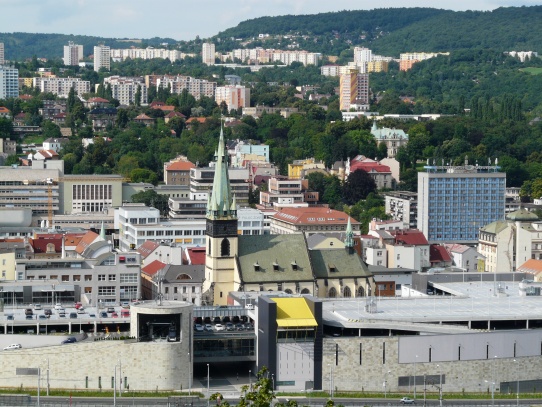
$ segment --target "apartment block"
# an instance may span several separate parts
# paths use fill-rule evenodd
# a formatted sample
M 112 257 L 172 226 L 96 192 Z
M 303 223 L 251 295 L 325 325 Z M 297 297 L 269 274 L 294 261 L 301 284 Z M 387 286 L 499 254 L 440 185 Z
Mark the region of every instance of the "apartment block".
M 0 99 L 17 98 L 19 95 L 18 69 L 4 65 L 0 64 Z
M 94 47 L 94 71 L 99 72 L 103 68 L 108 71 L 110 70 L 111 55 L 110 51 L 110 47 L 102 44 Z
M 71 40 L 68 45 L 64 47 L 64 58 L 63 56 L 64 65 L 71 66 L 78 66 L 79 62 L 83 59 L 84 55 L 83 54 L 83 45 L 74 44 Z
M 307 191 L 307 182 L 299 179 L 290 179 L 278 177 L 273 177 L 268 180 L 268 190 L 260 192 L 260 205 L 267 207 L 272 207 L 275 209 L 292 206 L 299 207 L 308 206 L 309 204 L 316 204 L 319 199 L 319 194 L 315 191 Z
M 202 62 L 207 65 L 214 65 L 215 63 L 215 44 L 211 43 L 203 43 L 202 48 Z
M 469 165 L 467 159 L 464 166 L 437 165 L 428 165 L 424 167 L 426 172 L 418 172 L 418 227 L 431 243 L 454 243 L 473 244 L 478 242 L 479 230 L 484 226 L 504 218 L 505 210 L 505 194 L 506 174 L 499 171 L 500 167 L 495 164 L 485 166 Z
M 217 86 L 217 82 L 210 82 L 206 80 L 194 78 L 186 76 L 159 76 L 149 75 L 144 78 L 148 86 L 154 84 L 157 88 L 161 87 L 166 88 L 170 88 L 172 94 L 180 94 L 186 89 L 194 98 L 199 99 L 203 96 L 214 98 L 215 94 L 215 90 Z
M 392 219 L 402 222 L 405 228 L 417 229 L 417 193 L 408 191 L 395 191 L 393 192 L 387 192 L 384 194 L 385 200 L 385 213 L 391 216 Z
M 141 94 L 140 104 L 144 105 L 148 104 L 148 90 L 143 77 L 129 77 L 111 76 L 104 79 L 104 87 L 110 84 L 113 98 L 119 100 L 121 105 L 133 105 L 135 102 L 135 96 L 139 86 Z
M 190 174 L 190 195 L 191 199 L 200 200 L 207 200 L 210 193 L 211 193 L 215 171 L 215 167 L 206 167 L 204 168 L 192 168 Z M 229 182 L 230 180 L 232 194 L 235 195 L 236 201 L 239 205 L 243 206 L 248 205 L 248 197 L 250 188 L 249 175 L 249 169 L 229 167 L 228 170 Z
M 250 89 L 243 86 L 238 85 L 236 86 L 229 86 L 217 87 L 215 93 L 215 102 L 219 105 L 223 102 L 225 102 L 229 110 L 243 108 L 250 106 Z
M 33 80 L 33 88 L 39 88 L 42 93 L 51 93 L 60 97 L 67 98 L 70 91 L 73 88 L 76 94 L 80 96 L 90 92 L 90 81 L 84 81 L 79 78 L 70 78 L 72 77 L 64 78 L 42 77 L 35 77 Z
M 5 64 L 4 51 L 4 43 L 0 42 L 0 65 L 4 65 Z
M 171 50 L 159 48 L 148 47 L 144 49 L 140 48 L 116 49 L 111 49 L 110 51 L 111 59 L 114 61 L 124 61 L 127 59 L 168 59 L 172 62 L 182 59 L 188 55 L 177 50 Z
M 421 61 L 433 58 L 439 55 L 449 55 L 449 52 L 445 53 L 435 53 L 415 52 L 410 53 L 404 53 L 400 54 L 400 60 L 399 62 L 400 66 L 400 70 L 405 71 L 411 69 L 414 64 Z
M 349 111 L 352 106 L 356 110 L 369 110 L 369 78 L 368 74 L 360 73 L 352 68 L 349 73 L 340 76 L 340 90 L 339 88 L 340 106 L 341 110 L 345 111 Z

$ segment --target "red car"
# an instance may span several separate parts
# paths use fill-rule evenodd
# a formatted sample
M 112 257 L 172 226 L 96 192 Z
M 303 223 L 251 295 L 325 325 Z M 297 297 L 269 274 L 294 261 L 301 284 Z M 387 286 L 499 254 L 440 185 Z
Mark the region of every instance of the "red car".
M 78 309 L 82 307 L 82 303 L 81 302 L 77 302 L 76 304 L 75 302 L 75 309 Z
M 118 318 L 118 316 L 117 312 L 113 312 L 111 315 L 112 318 Z

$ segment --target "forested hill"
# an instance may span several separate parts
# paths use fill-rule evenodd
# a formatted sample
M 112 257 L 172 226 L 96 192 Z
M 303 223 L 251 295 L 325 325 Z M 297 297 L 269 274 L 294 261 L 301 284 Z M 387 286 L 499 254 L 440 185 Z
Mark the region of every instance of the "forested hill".
M 93 47 L 101 41 L 112 48 L 127 48 L 131 46 L 152 46 L 156 47 L 165 42 L 173 45 L 177 41 L 169 38 L 156 38 L 132 41 L 91 36 L 55 34 L 27 33 L 16 32 L 14 33 L 0 33 L 0 42 L 4 42 L 5 52 L 5 58 L 8 60 L 16 60 L 20 61 L 33 56 L 48 58 L 63 58 L 63 46 L 72 41 L 76 44 L 83 45 L 85 57 L 93 53 Z
M 274 17 L 263 17 L 245 21 L 214 36 L 211 40 L 216 43 L 217 51 L 228 51 L 242 46 L 240 42 L 249 42 L 247 47 L 284 48 L 290 45 L 309 51 L 322 53 L 328 56 L 349 56 L 352 46 L 366 46 L 378 54 L 398 57 L 401 52 L 441 52 L 472 48 L 490 49 L 501 52 L 513 50 L 542 52 L 542 5 L 527 7 L 507 7 L 488 12 L 478 11 L 455 11 L 427 8 L 394 8 L 332 12 L 310 15 L 290 15 Z M 167 42 L 170 48 L 177 47 L 186 52 L 201 52 L 201 39 L 178 42 L 170 38 L 155 38 L 133 41 L 76 35 L 18 33 L 0 33 L 0 41 L 5 43 L 6 60 L 20 60 L 34 56 L 49 58 L 62 58 L 63 46 L 70 41 L 83 45 L 85 56 L 90 55 L 98 42 L 103 42 L 113 48 L 142 47 L 151 46 L 158 47 Z M 267 38 L 259 39 L 258 34 L 270 34 Z M 287 39 L 282 36 L 290 34 L 295 37 Z
M 233 37 L 238 38 L 258 37 L 260 33 L 271 34 L 303 34 L 315 37 L 321 37 L 317 41 L 313 38 L 300 42 L 300 48 L 335 56 L 352 45 L 367 46 L 377 53 L 398 57 L 400 52 L 417 51 L 450 51 L 467 48 L 491 48 L 498 51 L 519 50 L 530 50 L 542 52 L 542 6 L 499 8 L 491 12 L 475 11 L 455 11 L 424 8 L 410 8 L 378 9 L 366 11 L 345 11 L 312 15 L 267 17 L 244 21 L 237 26 L 220 33 L 216 36 L 222 39 Z

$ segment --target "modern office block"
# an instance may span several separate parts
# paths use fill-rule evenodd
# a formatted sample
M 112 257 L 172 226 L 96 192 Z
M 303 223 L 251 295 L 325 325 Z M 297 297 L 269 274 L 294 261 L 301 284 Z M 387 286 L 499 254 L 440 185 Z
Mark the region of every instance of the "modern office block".
M 506 174 L 499 171 L 497 164 L 485 166 L 469 165 L 467 161 L 464 166 L 445 166 L 429 165 L 425 166 L 426 172 L 418 173 L 418 227 L 424 234 L 430 243 L 442 242 L 467 243 L 477 243 L 480 228 L 494 221 L 503 219 L 505 211 L 505 195 Z

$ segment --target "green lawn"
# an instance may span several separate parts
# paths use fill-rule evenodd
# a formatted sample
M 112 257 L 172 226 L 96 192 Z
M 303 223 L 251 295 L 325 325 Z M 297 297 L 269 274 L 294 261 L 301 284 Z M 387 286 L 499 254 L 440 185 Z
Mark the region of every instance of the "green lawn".
M 533 75 L 537 75 L 542 74 L 542 68 L 536 67 L 529 67 L 527 68 L 523 68 L 519 70 Z

